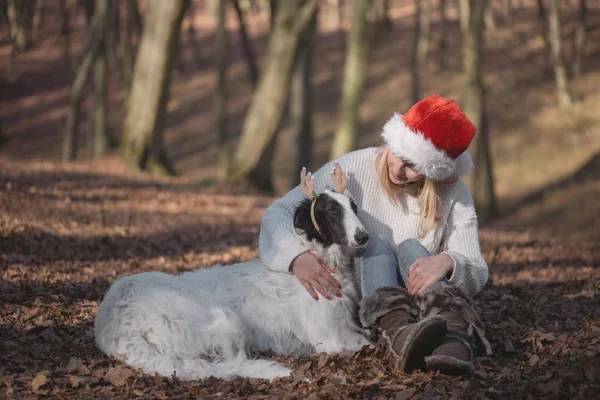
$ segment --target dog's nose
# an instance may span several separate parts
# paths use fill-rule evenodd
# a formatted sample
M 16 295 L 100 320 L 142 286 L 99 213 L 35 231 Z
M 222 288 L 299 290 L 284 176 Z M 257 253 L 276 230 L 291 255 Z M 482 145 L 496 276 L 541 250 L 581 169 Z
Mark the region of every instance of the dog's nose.
M 364 245 L 368 242 L 369 238 L 369 236 L 367 232 L 365 231 L 359 231 L 355 234 L 354 238 L 355 242 L 360 245 Z

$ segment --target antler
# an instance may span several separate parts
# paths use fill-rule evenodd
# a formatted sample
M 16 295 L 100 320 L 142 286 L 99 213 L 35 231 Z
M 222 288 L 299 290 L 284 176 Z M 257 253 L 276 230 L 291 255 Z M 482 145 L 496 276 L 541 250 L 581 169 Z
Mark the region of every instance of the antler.
M 336 187 L 335 191 L 339 193 L 343 193 L 348 185 L 348 177 L 337 162 L 335 165 L 331 173 L 332 179 L 334 182 Z
M 316 193 L 314 187 L 314 179 L 311 173 L 307 171 L 305 167 L 303 167 L 300 174 L 301 182 L 301 187 L 302 191 L 308 198 L 312 198 L 316 197 Z

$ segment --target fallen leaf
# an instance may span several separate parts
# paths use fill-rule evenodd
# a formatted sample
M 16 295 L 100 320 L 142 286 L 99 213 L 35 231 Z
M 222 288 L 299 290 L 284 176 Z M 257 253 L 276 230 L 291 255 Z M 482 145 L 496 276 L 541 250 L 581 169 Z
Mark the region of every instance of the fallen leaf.
M 131 377 L 132 371 L 125 367 L 121 366 L 117 366 L 109 369 L 104 378 L 109 381 L 113 385 L 119 387 L 125 385 L 127 378 Z
M 84 362 L 80 359 L 76 357 L 71 357 L 68 364 L 65 369 L 68 372 L 73 372 L 78 369 L 82 366 Z
M 34 378 L 31 383 L 32 391 L 37 392 L 41 386 L 43 386 L 46 382 L 46 375 L 43 373 L 38 373 Z
M 0 382 L 2 382 L 7 388 L 11 388 L 13 383 L 13 377 L 11 376 L 3 376 L 1 377 L 0 378 Z
M 536 355 L 534 353 L 529 359 L 528 364 L 532 367 L 533 367 L 538 363 L 540 358 Z
M 600 356 L 599 356 L 592 358 L 585 368 L 585 374 L 588 379 L 592 382 L 598 382 L 600 377 Z
M 77 376 L 71 375 L 69 377 L 69 381 L 70 385 L 74 388 L 77 388 L 80 384 L 82 381 L 84 379 Z
M 406 400 L 412 398 L 416 391 L 416 388 L 411 388 L 402 391 L 396 394 L 395 400 Z

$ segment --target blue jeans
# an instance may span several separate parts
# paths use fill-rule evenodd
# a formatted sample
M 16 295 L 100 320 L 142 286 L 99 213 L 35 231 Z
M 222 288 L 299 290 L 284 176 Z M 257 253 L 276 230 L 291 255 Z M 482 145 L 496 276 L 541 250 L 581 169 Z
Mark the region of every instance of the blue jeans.
M 363 298 L 364 297 L 380 287 L 399 285 L 405 287 L 408 280 L 408 269 L 416 259 L 431 255 L 428 250 L 415 239 L 408 239 L 402 242 L 398 245 L 394 246 L 376 234 L 372 234 L 365 250 L 361 256 L 357 258 L 357 263 L 358 285 Z

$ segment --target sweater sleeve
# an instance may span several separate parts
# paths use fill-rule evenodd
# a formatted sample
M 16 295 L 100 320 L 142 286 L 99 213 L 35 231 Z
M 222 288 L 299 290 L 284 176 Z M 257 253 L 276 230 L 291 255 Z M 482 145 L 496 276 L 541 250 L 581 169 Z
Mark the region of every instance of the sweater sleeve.
M 455 185 L 455 196 L 448 215 L 446 231 L 444 235 L 442 246 L 445 251 L 454 261 L 454 268 L 450 280 L 460 287 L 471 297 L 477 294 L 488 281 L 488 266 L 481 253 L 478 232 L 478 222 L 472 198 L 465 183 L 460 178 Z
M 259 237 L 259 255 L 262 262 L 271 270 L 281 272 L 289 272 L 290 263 L 300 254 L 306 251 L 294 233 L 293 216 L 295 208 L 305 197 L 299 185 L 277 200 L 268 207 L 261 220 L 261 227 Z M 313 175 L 315 182 L 315 190 L 320 193 L 327 188 L 331 189 L 334 185 L 330 175 L 335 161 L 339 162 L 346 173 L 350 174 L 356 167 L 364 163 L 364 151 L 357 151 L 345 155 L 336 160 L 331 161 L 317 171 Z M 356 186 L 355 181 L 350 186 Z

